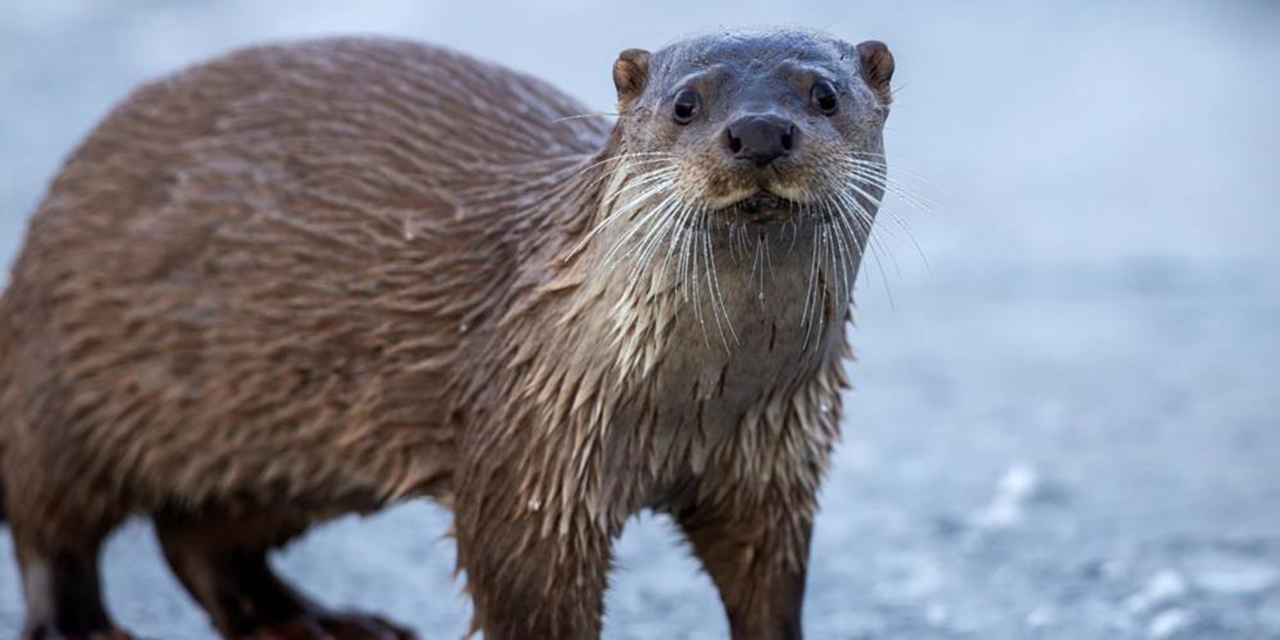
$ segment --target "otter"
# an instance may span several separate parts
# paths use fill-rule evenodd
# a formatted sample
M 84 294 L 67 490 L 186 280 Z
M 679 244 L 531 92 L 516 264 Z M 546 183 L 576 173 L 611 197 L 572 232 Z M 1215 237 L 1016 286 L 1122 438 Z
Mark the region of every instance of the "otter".
M 377 617 L 327 609 L 272 573 L 267 554 L 325 519 L 425 496 L 453 510 L 458 567 L 474 605 L 473 627 L 489 640 L 598 638 L 612 544 L 630 517 L 643 509 L 670 514 L 717 587 L 735 640 L 798 639 L 816 494 L 838 433 L 853 285 L 887 181 L 882 131 L 892 98 L 893 56 L 880 41 L 852 45 L 816 31 L 723 31 L 684 39 L 657 51 L 625 50 L 612 66 L 618 106 L 613 123 L 539 80 L 441 48 L 399 40 L 338 38 L 249 48 L 144 85 L 113 110 L 67 160 L 34 215 L 0 307 L 0 475 L 27 606 L 24 639 L 125 639 L 100 600 L 98 557 L 103 537 L 132 514 L 150 518 L 171 569 L 224 638 L 360 640 L 410 639 L 411 632 Z

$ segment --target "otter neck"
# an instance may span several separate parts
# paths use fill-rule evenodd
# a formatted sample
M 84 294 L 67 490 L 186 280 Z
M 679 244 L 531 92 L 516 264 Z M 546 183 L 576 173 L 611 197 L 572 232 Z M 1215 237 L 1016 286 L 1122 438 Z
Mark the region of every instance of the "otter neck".
M 568 266 L 569 278 L 580 284 L 556 321 L 563 327 L 567 318 L 593 328 L 580 348 L 582 359 L 606 358 L 611 364 L 618 391 L 637 396 L 634 405 L 676 424 L 685 420 L 690 400 L 716 409 L 699 417 L 715 439 L 732 430 L 762 399 L 777 390 L 795 388 L 825 363 L 841 357 L 845 326 L 862 246 L 840 245 L 830 221 L 812 217 L 782 215 L 764 224 L 733 222 L 709 212 L 694 213 L 681 225 L 655 230 L 660 221 L 647 207 L 638 207 L 612 220 L 619 206 L 611 198 L 607 162 L 589 180 L 600 182 L 595 218 L 572 243 L 577 251 Z

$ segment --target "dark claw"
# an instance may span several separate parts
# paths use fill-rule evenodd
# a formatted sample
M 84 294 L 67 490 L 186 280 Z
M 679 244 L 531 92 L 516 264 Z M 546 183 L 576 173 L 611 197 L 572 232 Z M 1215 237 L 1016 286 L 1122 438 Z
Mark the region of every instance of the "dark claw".
M 358 614 L 326 614 L 310 615 L 261 628 L 250 634 L 245 640 L 417 640 L 412 632 L 392 624 L 377 616 Z
M 119 629 L 114 629 L 91 632 L 87 635 L 66 635 L 55 630 L 48 626 L 42 626 L 31 631 L 24 637 L 28 640 L 134 640 L 134 637 Z

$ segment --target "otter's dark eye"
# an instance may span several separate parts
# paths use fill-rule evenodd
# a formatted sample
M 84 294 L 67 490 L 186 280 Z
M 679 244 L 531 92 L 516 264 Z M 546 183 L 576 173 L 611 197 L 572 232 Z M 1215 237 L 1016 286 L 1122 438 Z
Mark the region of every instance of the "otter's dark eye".
M 826 80 L 820 80 L 813 85 L 811 92 L 811 98 L 812 102 L 817 109 L 825 115 L 829 116 L 835 114 L 839 107 L 837 90 L 832 83 Z
M 690 123 L 700 110 L 700 98 L 695 90 L 688 88 L 684 88 L 675 96 L 673 111 L 673 116 L 676 123 L 681 125 L 685 125 Z

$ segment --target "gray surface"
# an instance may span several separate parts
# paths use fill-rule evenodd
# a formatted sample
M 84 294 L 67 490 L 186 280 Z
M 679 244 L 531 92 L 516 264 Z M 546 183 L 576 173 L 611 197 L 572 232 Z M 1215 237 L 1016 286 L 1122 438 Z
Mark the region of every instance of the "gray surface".
M 301 3 L 242 0 L 220 3 L 83 0 L 38 3 L 7 0 L 0 9 L 0 261 L 10 261 L 24 221 L 61 156 L 134 82 L 243 42 L 315 33 L 386 32 L 443 42 L 542 75 L 605 111 L 610 105 L 609 64 L 622 47 L 649 46 L 719 24 L 789 23 L 828 29 L 849 39 L 881 37 L 897 52 L 899 93 L 887 140 L 893 159 L 925 180 L 899 176 L 941 205 L 932 215 L 903 209 L 931 269 L 907 242 L 885 233 L 888 293 L 874 264 L 860 281 L 855 382 L 843 444 L 825 490 L 805 615 L 810 638 L 1017 639 L 1280 638 L 1280 261 L 1273 253 L 1280 234 L 1280 14 L 1266 2 L 1173 2 L 835 3 L 797 7 L 782 1 L 736 2 L 539 0 L 513 9 L 484 2 Z M 285 572 L 329 602 L 378 609 L 418 627 L 426 638 L 458 637 L 468 610 L 451 576 L 452 545 L 441 540 L 448 515 L 429 505 L 414 503 L 366 520 L 347 519 L 319 530 L 278 559 Z M 663 521 L 645 516 L 630 526 L 620 546 L 620 566 L 609 600 L 608 638 L 723 638 L 727 632 L 712 589 Z M 111 541 L 105 562 L 110 604 L 125 623 L 151 637 L 182 640 L 212 637 L 199 613 L 166 572 L 147 526 L 134 523 Z M 10 637 L 19 623 L 20 603 L 9 538 L 0 534 L 0 637 Z

